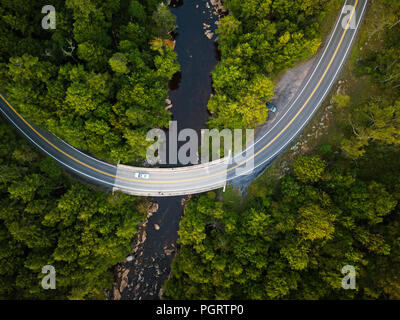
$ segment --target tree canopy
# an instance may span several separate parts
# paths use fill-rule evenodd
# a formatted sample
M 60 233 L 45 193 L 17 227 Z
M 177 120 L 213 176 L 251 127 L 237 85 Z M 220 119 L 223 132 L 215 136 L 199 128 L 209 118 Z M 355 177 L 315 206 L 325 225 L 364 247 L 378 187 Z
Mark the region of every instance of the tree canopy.
M 172 271 L 173 277 L 165 285 L 167 298 L 180 299 L 321 299 L 384 298 L 399 299 L 400 247 L 398 241 L 400 234 L 399 205 L 400 163 L 398 160 L 391 171 L 393 178 L 391 182 L 368 180 L 358 177 L 357 170 L 348 168 L 344 170 L 335 164 L 327 165 L 323 176 L 318 181 L 301 179 L 296 173 L 285 176 L 275 188 L 271 184 L 265 188 L 265 182 L 255 182 L 244 206 L 232 201 L 215 202 L 213 192 L 201 196 L 187 203 L 184 217 L 180 225 L 179 240 L 183 246 L 173 265 Z M 357 274 L 357 290 L 342 290 L 341 281 L 344 276 L 341 272 L 344 265 L 355 265 Z M 303 157 L 301 163 L 316 161 L 314 155 L 307 160 Z
M 105 289 L 110 288 L 113 282 L 113 276 L 110 269 L 129 255 L 131 242 L 137 230 L 137 226 L 144 217 L 147 206 L 145 200 L 120 193 L 108 194 L 101 190 L 86 186 L 71 179 L 62 170 L 52 159 L 42 157 L 15 135 L 12 128 L 0 120 L 0 280 L 0 299 L 55 299 L 59 298 L 80 299 L 88 298 L 105 299 Z M 43 276 L 41 268 L 46 265 L 52 265 L 56 271 L 56 290 L 43 290 L 41 284 Z
M 230 14 L 221 19 L 217 30 L 218 38 L 218 47 L 221 52 L 222 58 L 212 75 L 214 89 L 216 94 L 209 101 L 208 108 L 213 115 L 209 122 L 209 126 L 220 128 L 252 128 L 265 122 L 269 115 L 265 104 L 274 97 L 274 86 L 273 81 L 280 72 L 293 66 L 297 62 L 305 59 L 316 53 L 321 43 L 319 32 L 321 22 L 326 13 L 325 8 L 335 0 L 314 0 L 310 1 L 288 0 L 277 1 L 253 0 L 244 1 L 234 0 L 228 0 L 224 2 Z
M 45 5 L 45 1 L 13 1 L 3 0 L 0 12 L 0 88 L 15 107 L 34 124 L 46 128 L 72 145 L 109 161 L 133 162 L 144 158 L 148 143 L 145 139 L 148 130 L 156 127 L 167 128 L 171 114 L 165 110 L 165 102 L 168 92 L 167 82 L 179 69 L 174 51 L 168 46 L 163 46 L 154 51 L 148 42 L 160 36 L 167 38 L 175 26 L 175 19 L 166 6 L 153 0 L 148 1 L 112 0 L 103 1 L 97 0 L 84 1 L 78 0 L 56 1 L 52 3 L 56 10 L 57 25 L 55 30 L 41 28 L 41 8 Z

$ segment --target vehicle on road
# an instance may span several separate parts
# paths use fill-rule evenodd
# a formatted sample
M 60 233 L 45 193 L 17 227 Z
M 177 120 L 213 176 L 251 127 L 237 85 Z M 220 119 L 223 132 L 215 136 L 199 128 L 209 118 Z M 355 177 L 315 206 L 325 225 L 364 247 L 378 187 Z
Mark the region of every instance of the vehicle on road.
M 134 174 L 135 179 L 136 178 L 149 179 L 150 175 L 148 173 L 136 172 Z
M 266 105 L 267 109 L 275 113 L 277 109 L 276 106 L 269 102 L 267 102 Z

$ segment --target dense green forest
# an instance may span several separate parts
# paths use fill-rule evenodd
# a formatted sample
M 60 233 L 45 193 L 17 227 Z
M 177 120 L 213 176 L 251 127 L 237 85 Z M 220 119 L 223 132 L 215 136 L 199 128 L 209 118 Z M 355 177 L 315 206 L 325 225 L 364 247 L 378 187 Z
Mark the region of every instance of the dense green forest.
M 176 299 L 400 299 L 400 59 L 400 1 L 376 0 L 371 2 L 365 22 L 345 73 L 345 84 L 340 94 L 333 96 L 335 121 L 327 135 L 314 149 L 300 155 L 291 162 L 290 171 L 279 178 L 271 179 L 270 168 L 251 185 L 245 199 L 231 194 L 224 195 L 222 201 L 217 201 L 215 192 L 210 192 L 193 199 L 187 204 L 179 233 L 182 249 L 173 264 L 173 277 L 165 285 L 166 297 Z M 344 265 L 353 265 L 356 270 L 357 290 L 343 290 L 341 286 L 343 275 L 341 271 Z
M 44 16 L 40 11 L 47 1 L 0 0 L 0 89 L 17 109 L 33 123 L 49 130 L 73 145 L 106 160 L 131 162 L 143 157 L 145 152 L 145 136 L 149 128 L 167 126 L 171 114 L 165 111 L 165 99 L 168 93 L 168 81 L 179 68 L 175 54 L 168 42 L 169 34 L 175 27 L 175 18 L 166 6 L 157 0 L 83 1 L 79 0 L 55 1 L 51 3 L 56 9 L 56 29 L 42 30 L 41 21 Z M 59 298 L 80 299 L 104 298 L 113 281 L 112 267 L 129 256 L 131 242 L 148 208 L 147 200 L 118 193 L 112 194 L 86 186 L 72 179 L 54 161 L 39 154 L 15 133 L 11 125 L 0 120 L 0 299 L 55 299 Z M 56 290 L 42 290 L 42 268 L 47 264 L 56 268 Z
M 158 127 L 168 127 L 170 113 L 165 110 L 165 102 L 168 92 L 167 84 L 172 75 L 179 70 L 175 53 L 170 46 L 152 40 L 168 39 L 170 33 L 175 27 L 175 18 L 166 6 L 155 0 L 89 0 L 56 0 L 51 3 L 56 8 L 56 29 L 43 29 L 40 22 L 45 15 L 40 13 L 47 1 L 0 0 L 0 90 L 7 94 L 9 101 L 26 117 L 33 123 L 49 130 L 75 147 L 88 151 L 98 157 L 114 162 L 133 162 L 144 158 L 147 145 L 145 138 L 148 129 Z M 157 44 L 150 45 L 151 40 Z
M 311 0 L 307 1 L 289 0 L 275 0 L 271 1 L 259 0 L 227 0 L 223 1 L 230 14 L 221 19 L 217 32 L 218 36 L 218 46 L 222 55 L 222 59 L 212 74 L 213 86 L 216 94 L 212 96 L 208 104 L 208 109 L 214 115 L 208 123 L 210 127 L 223 128 L 252 128 L 265 122 L 268 116 L 268 111 L 265 105 L 274 95 L 274 85 L 272 81 L 283 70 L 293 67 L 295 63 L 305 59 L 316 53 L 321 43 L 320 25 L 325 18 L 329 10 L 333 11 L 335 16 L 342 2 L 337 0 Z
M 224 195 L 211 192 L 195 197 L 187 202 L 179 233 L 182 248 L 173 264 L 172 277 L 165 285 L 167 299 L 400 299 L 400 0 L 371 0 L 367 18 L 349 63 L 346 82 L 340 93 L 333 96 L 335 121 L 328 139 L 291 161 L 289 172 L 278 179 L 270 179 L 269 170 L 251 185 L 244 199 L 231 190 Z M 155 0 L 56 0 L 52 3 L 57 11 L 57 29 L 42 30 L 40 12 L 46 1 L 0 0 L 0 89 L 17 109 L 33 123 L 49 130 L 73 145 L 109 161 L 133 162 L 144 157 L 146 146 L 144 137 L 149 128 L 167 126 L 171 115 L 163 107 L 168 91 L 167 82 L 178 69 L 176 55 L 165 40 L 175 27 L 175 20 L 166 7 Z M 149 206 L 146 200 L 118 193 L 105 193 L 72 180 L 54 161 L 39 154 L 18 135 L 9 124 L 0 120 L 0 298 L 30 299 L 102 299 L 113 280 L 111 268 L 129 254 L 131 241 Z M 279 73 L 315 53 L 321 42 L 321 23 L 330 9 L 342 3 L 338 0 L 226 0 L 225 4 L 231 13 L 222 19 L 218 32 L 222 60 L 213 73 L 213 85 L 216 92 L 207 105 L 213 116 L 208 124 L 212 127 L 248 128 L 264 122 L 268 116 L 264 103 L 273 97 L 273 82 Z M 43 265 L 53 265 L 57 273 L 57 290 L 43 290 L 41 286 Z M 357 290 L 342 290 L 343 265 L 354 265 L 357 273 Z
M 365 167 L 355 168 L 347 167 L 337 159 L 333 162 L 332 155 L 298 157 L 292 167 L 292 173 L 281 180 L 278 186 L 274 187 L 263 182 L 254 184 L 251 196 L 245 204 L 239 205 L 240 200 L 215 202 L 215 193 L 211 192 L 189 202 L 185 210 L 185 215 L 180 225 L 179 236 L 183 247 L 173 265 L 173 278 L 166 284 L 166 297 L 176 299 L 315 299 L 383 298 L 400 299 L 400 214 L 398 204 L 400 197 L 400 151 L 392 154 L 397 158 L 396 164 L 381 155 L 380 159 L 384 172 L 373 179 L 364 179 L 360 173 Z M 341 289 L 342 269 L 346 265 L 356 266 L 358 291 Z M 373 165 L 370 161 L 364 166 Z
M 25 298 L 34 299 L 47 299 L 68 298 L 72 299 L 95 298 L 106 298 L 104 289 L 111 288 L 113 281 L 112 267 L 127 257 L 131 250 L 130 245 L 138 224 L 145 216 L 147 205 L 145 200 L 120 193 L 108 194 L 83 185 L 73 180 L 63 172 L 59 165 L 49 158 L 41 156 L 20 137 L 16 135 L 12 127 L 1 119 L 0 124 L 0 298 L 17 299 Z M 56 290 L 42 290 L 41 281 L 44 276 L 41 272 L 44 265 L 53 265 L 56 270 Z

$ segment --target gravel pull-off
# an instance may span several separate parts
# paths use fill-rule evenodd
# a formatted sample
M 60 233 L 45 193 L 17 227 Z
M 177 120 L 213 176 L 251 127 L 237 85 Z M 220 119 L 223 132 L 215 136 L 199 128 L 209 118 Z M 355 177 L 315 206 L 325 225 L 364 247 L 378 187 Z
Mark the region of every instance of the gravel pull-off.
M 269 112 L 269 117 L 266 123 L 257 128 L 255 136 L 255 140 L 257 140 L 267 132 L 275 123 L 277 119 L 279 119 L 280 114 L 284 113 L 289 106 L 289 104 L 305 80 L 308 79 L 309 72 L 316 61 L 316 55 L 314 57 L 298 65 L 294 68 L 287 71 L 283 74 L 278 82 L 275 86 L 275 96 L 272 101 L 277 108 L 276 114 Z M 248 186 L 255 178 L 262 174 L 269 165 L 267 162 L 265 165 L 258 168 L 250 175 L 234 180 L 233 185 L 239 189 L 243 193 L 245 193 Z

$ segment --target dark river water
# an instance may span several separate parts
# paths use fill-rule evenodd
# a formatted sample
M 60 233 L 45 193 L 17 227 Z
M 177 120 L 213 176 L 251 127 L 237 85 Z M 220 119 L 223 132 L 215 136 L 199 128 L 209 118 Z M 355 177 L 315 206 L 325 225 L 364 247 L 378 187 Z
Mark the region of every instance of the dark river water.
M 217 26 L 218 16 L 208 1 L 200 0 L 171 1 L 171 11 L 176 15 L 178 28 L 175 33 L 176 44 L 175 48 L 181 68 L 181 72 L 175 75 L 170 84 L 170 91 L 169 96 L 173 106 L 170 110 L 174 121 L 177 121 L 178 129 L 190 128 L 194 129 L 199 133 L 201 129 L 206 128 L 206 123 L 209 117 L 207 110 L 207 103 L 210 97 L 212 87 L 211 80 L 211 72 L 217 64 L 218 54 L 215 41 L 215 30 Z M 122 299 L 157 299 L 162 285 L 169 275 L 171 262 L 176 251 L 179 225 L 183 210 L 181 203 L 184 197 L 153 198 L 159 205 L 158 211 L 150 218 L 145 229 L 146 239 L 136 255 L 134 260 L 125 264 L 130 270 L 128 277 L 128 287 L 122 292 Z M 211 40 L 205 34 L 207 29 Z M 210 31 L 214 34 L 211 38 Z
M 181 70 L 179 82 L 173 80 L 170 84 L 170 92 L 170 98 L 173 103 L 172 113 L 174 119 L 178 124 L 178 130 L 186 128 L 191 128 L 197 130 L 206 128 L 206 123 L 208 119 L 207 104 L 211 91 L 211 72 L 214 68 L 217 62 L 217 56 L 216 45 L 214 41 L 207 38 L 204 33 L 203 23 L 210 25 L 210 29 L 215 33 L 215 16 L 210 19 L 209 11 L 205 6 L 205 2 L 201 0 L 186 0 L 182 5 L 182 2 L 171 2 L 171 10 L 177 17 L 177 24 L 179 27 L 176 31 L 176 43 L 175 50 L 178 54 L 178 60 L 181 66 Z M 200 8 L 195 8 L 197 4 Z

